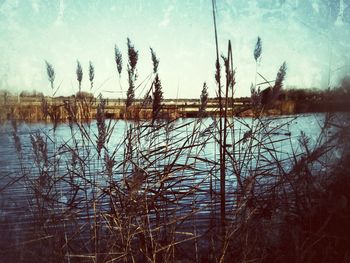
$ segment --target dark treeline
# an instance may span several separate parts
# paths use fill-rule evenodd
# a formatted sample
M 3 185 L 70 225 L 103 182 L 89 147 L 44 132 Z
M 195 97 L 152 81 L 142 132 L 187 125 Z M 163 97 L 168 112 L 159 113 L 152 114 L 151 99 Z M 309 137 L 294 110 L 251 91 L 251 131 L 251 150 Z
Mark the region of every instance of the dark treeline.
M 349 99 L 350 101 L 350 80 L 343 80 L 343 85 L 336 87 L 332 89 L 323 90 L 317 89 L 288 89 L 282 90 L 280 95 L 278 99 L 281 101 L 293 101 L 295 105 L 295 113 L 309 112 L 342 111 L 350 111 Z

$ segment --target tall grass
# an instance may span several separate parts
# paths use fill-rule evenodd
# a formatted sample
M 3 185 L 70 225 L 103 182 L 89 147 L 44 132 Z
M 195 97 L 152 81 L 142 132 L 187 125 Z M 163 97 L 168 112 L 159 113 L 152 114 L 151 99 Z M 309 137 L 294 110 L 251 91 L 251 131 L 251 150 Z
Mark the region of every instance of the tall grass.
M 135 82 L 137 78 L 136 66 L 138 61 L 138 52 L 135 48 L 130 39 L 128 37 L 127 41 L 128 53 L 128 63 L 127 67 L 128 73 L 128 79 L 129 85 L 127 93 L 126 104 L 126 108 L 130 107 L 133 103 L 135 96 Z M 118 71 L 119 73 L 119 68 Z
M 77 64 L 76 71 L 77 79 L 79 86 L 79 94 L 81 91 L 81 84 L 83 76 L 83 70 L 80 62 L 77 59 Z

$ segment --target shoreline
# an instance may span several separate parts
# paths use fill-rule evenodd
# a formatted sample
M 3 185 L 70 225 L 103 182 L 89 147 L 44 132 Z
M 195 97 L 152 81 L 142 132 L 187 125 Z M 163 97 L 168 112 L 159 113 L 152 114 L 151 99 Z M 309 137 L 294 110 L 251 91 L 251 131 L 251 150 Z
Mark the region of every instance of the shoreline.
M 0 122 L 4 122 L 8 120 L 14 119 L 18 121 L 34 122 L 66 122 L 73 118 L 78 120 L 89 121 L 96 119 L 99 106 L 99 102 L 97 98 L 90 97 L 86 98 L 45 98 L 22 98 L 20 102 L 14 101 L 0 102 Z M 277 100 L 266 108 L 254 109 L 249 98 L 238 98 L 228 107 L 227 116 L 243 117 L 266 116 L 274 116 L 291 115 L 307 113 L 342 112 L 350 112 L 350 105 L 344 102 L 330 101 L 309 101 Z M 122 99 L 106 99 L 103 105 L 104 116 L 106 119 L 127 120 L 152 120 L 152 105 L 143 103 L 140 99 L 127 109 Z M 162 109 L 158 117 L 160 119 L 195 118 L 199 117 L 200 101 L 192 99 L 169 100 L 164 101 L 162 105 Z M 219 116 L 219 108 L 216 99 L 210 99 L 203 117 Z

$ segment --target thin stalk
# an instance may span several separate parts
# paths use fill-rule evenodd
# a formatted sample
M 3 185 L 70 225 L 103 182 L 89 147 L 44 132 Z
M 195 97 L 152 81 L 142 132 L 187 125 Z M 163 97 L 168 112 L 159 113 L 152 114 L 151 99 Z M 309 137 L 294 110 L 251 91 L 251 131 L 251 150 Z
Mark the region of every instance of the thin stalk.
M 216 51 L 216 61 L 217 79 L 216 79 L 218 86 L 219 108 L 219 137 L 220 159 L 220 192 L 221 204 L 220 208 L 221 214 L 221 224 L 223 228 L 223 235 L 225 232 L 225 213 L 226 215 L 225 206 L 225 166 L 224 159 L 225 151 L 223 145 L 223 119 L 222 121 L 223 113 L 223 109 L 221 89 L 220 73 L 219 58 L 219 50 L 218 45 L 217 28 L 216 21 L 215 6 L 216 0 L 212 0 L 212 5 L 213 17 L 215 37 Z

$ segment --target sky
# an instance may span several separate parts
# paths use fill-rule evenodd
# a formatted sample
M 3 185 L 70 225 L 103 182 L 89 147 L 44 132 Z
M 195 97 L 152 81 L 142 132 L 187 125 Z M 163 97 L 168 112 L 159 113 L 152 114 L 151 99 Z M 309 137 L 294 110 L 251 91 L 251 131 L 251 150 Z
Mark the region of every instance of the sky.
M 79 91 L 75 73 L 77 59 L 82 63 L 83 73 L 82 91 L 90 91 L 88 76 L 89 61 L 93 62 L 95 69 L 94 94 L 102 93 L 106 97 L 124 97 L 127 89 L 127 48 L 126 44 L 128 36 L 139 53 L 137 88 L 135 97 L 143 97 L 145 91 L 150 87 L 152 64 L 149 48 L 152 47 L 160 60 L 159 71 L 165 98 L 199 98 L 204 81 L 208 83 L 210 96 L 215 96 L 216 87 L 214 78 L 216 57 L 211 0 L 0 0 L 0 89 L 7 89 L 15 94 L 23 90 L 36 90 L 50 96 L 51 90 L 46 73 L 45 60 L 52 64 L 56 72 L 55 87 L 59 87 L 56 96 L 73 94 Z M 273 81 L 280 66 L 285 60 L 288 68 L 285 86 L 301 88 L 324 88 L 338 85 L 343 77 L 350 73 L 350 0 L 217 0 L 216 7 L 220 54 L 226 54 L 228 39 L 232 42 L 234 66 L 236 70 L 236 96 L 246 96 L 250 94 L 250 84 L 255 81 L 255 70 L 256 66 L 253 54 L 255 44 L 258 36 L 262 38 L 262 56 L 257 68 L 258 72 L 269 80 Z M 123 52 L 123 71 L 120 81 L 114 59 L 114 48 L 115 44 Z M 257 83 L 263 80 L 258 76 Z

